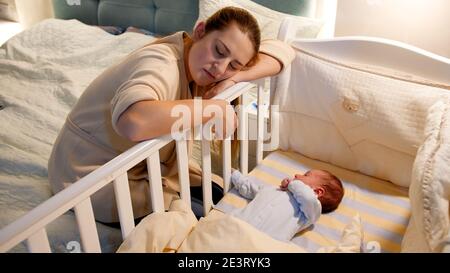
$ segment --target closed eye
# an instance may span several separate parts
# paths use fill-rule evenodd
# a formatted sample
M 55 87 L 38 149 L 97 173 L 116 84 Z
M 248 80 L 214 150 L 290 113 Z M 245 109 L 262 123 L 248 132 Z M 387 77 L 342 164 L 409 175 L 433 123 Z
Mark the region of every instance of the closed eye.
M 215 48 L 217 53 L 221 56 L 225 56 L 226 55 L 222 52 L 220 50 L 216 44 L 216 47 Z
M 232 70 L 237 70 L 240 68 L 234 67 L 230 62 L 230 65 L 229 65 Z

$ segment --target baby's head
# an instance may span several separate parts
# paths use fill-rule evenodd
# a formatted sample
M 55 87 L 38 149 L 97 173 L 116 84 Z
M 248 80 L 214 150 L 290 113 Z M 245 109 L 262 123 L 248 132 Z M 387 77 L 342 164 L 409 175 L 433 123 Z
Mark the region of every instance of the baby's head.
M 299 174 L 295 174 L 294 179 L 301 181 L 312 188 L 316 194 L 322 206 L 322 213 L 326 213 L 334 211 L 338 206 L 342 199 L 344 194 L 344 190 L 341 181 L 334 175 L 327 171 L 323 170 L 312 169 L 304 173 L 303 175 Z

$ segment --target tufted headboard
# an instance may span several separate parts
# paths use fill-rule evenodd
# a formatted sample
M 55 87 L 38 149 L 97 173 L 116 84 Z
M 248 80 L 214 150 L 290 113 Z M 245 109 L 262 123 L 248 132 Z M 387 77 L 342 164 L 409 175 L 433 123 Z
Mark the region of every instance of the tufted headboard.
M 98 0 L 53 0 L 54 13 L 56 18 L 65 19 L 77 19 L 87 24 L 93 25 L 116 26 L 126 27 L 131 26 L 143 28 L 155 33 L 164 35 L 182 30 L 191 32 L 198 17 L 198 0 Z M 253 1 L 275 10 L 286 13 L 305 16 L 311 9 L 311 7 L 316 0 L 285 0 L 281 1 L 271 0 L 255 0 Z

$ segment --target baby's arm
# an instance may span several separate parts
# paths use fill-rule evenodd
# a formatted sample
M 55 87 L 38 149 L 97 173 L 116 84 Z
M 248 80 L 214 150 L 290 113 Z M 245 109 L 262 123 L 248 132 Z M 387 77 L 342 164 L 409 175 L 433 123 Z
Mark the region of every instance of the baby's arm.
M 253 199 L 261 188 L 262 188 L 262 186 L 257 184 L 251 177 L 243 175 L 239 171 L 235 170 L 232 173 L 231 177 L 231 181 L 234 186 L 242 196 L 248 199 Z
M 299 205 L 301 210 L 306 218 L 308 225 L 314 223 L 320 216 L 322 208 L 320 202 L 312 188 L 302 182 L 298 180 L 292 180 L 288 185 L 288 190 L 292 193 L 294 198 Z

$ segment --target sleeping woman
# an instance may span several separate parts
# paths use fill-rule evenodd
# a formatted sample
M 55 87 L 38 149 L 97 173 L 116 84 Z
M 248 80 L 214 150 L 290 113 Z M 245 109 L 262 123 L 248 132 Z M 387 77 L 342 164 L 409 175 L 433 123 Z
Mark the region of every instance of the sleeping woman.
M 62 190 L 133 146 L 138 142 L 168 134 L 177 119 L 171 115 L 172 108 L 179 106 L 187 107 L 194 114 L 194 97 L 202 97 L 203 108 L 212 105 L 222 113 L 226 113 L 229 102 L 211 98 L 240 81 L 249 81 L 279 73 L 283 67 L 290 64 L 294 57 L 294 50 L 284 43 L 276 40 L 260 41 L 260 30 L 254 17 L 242 9 L 228 7 L 218 11 L 205 21 L 197 24 L 191 37 L 185 32 L 178 32 L 170 36 L 164 37 L 133 52 L 120 62 L 106 70 L 89 85 L 67 117 L 66 121 L 54 145 L 48 165 L 50 183 L 54 194 Z M 128 170 L 128 176 L 134 216 L 139 219 L 151 212 L 148 177 L 145 161 Z M 176 157 L 173 141 L 160 150 L 161 171 L 163 178 L 164 200 L 167 209 L 173 198 L 178 198 L 178 191 Z M 109 184 L 91 196 L 95 217 L 99 222 L 110 223 L 119 221 L 113 185 Z M 236 126 L 236 115 L 232 112 L 223 116 L 224 136 L 233 134 Z M 198 179 L 199 167 L 190 163 L 191 186 L 199 186 L 202 181 Z M 198 121 L 192 118 L 191 128 L 212 119 L 208 116 Z

